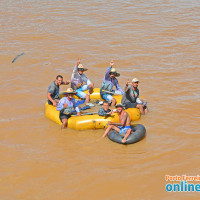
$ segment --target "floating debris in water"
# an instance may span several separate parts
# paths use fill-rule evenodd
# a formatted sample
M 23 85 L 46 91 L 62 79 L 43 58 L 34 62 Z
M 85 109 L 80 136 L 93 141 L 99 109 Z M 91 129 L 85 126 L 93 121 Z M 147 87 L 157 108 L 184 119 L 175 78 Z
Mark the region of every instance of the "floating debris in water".
M 25 54 L 24 52 L 20 54 L 15 57 L 12 62 L 13 63 L 21 56 Z

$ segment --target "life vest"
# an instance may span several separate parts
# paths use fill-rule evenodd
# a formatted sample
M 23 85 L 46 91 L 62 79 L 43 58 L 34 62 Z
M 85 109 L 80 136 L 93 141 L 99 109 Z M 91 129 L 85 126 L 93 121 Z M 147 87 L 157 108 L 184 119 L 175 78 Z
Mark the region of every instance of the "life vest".
M 103 94 L 107 94 L 101 90 L 103 90 L 110 91 L 108 92 L 113 92 L 113 87 L 114 85 L 109 81 L 104 80 L 101 86 L 100 93 L 102 97 Z

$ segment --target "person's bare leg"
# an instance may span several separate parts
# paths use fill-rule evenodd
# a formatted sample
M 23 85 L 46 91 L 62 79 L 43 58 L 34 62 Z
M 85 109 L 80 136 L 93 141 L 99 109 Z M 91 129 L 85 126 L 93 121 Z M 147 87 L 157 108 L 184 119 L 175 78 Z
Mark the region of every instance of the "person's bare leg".
M 89 88 L 88 93 L 91 94 L 93 90 L 94 86 L 94 84 L 92 82 L 89 86 Z
M 102 137 L 104 138 L 113 127 L 115 125 L 109 125 Z
M 115 125 L 111 128 L 113 129 L 119 133 L 120 132 L 120 128 L 117 128 L 119 127 Z
M 90 100 L 90 95 L 86 94 L 86 98 L 85 102 L 88 103 Z
M 115 106 L 116 104 L 116 99 L 114 98 L 112 98 L 111 102 L 111 106 Z
M 144 110 L 144 111 L 146 115 L 149 111 L 147 105 Z
M 118 132 L 120 132 L 120 130 L 117 126 L 113 125 L 109 125 L 105 132 L 103 136 L 104 137 L 108 134 L 111 129 L 113 129 L 117 131 Z
M 138 104 L 136 108 L 138 108 L 139 109 L 141 114 L 143 115 L 144 113 L 143 106 L 140 104 Z
M 66 129 L 68 124 L 68 119 L 62 119 L 62 125 L 61 129 Z
M 128 129 L 126 132 L 126 133 L 123 139 L 122 138 L 122 143 L 125 143 L 126 141 L 126 140 L 130 134 L 132 130 L 133 129 Z

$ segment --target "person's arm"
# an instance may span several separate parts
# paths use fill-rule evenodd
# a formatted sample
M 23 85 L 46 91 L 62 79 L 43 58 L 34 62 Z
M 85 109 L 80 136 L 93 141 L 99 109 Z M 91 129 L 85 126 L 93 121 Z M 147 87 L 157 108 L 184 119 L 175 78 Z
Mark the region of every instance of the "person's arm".
M 57 103 L 52 99 L 51 94 L 49 91 L 47 94 L 47 98 L 51 101 L 54 107 L 58 106 L 57 105 Z
M 92 83 L 90 81 L 85 74 L 82 74 L 83 85 L 84 84 L 88 85 Z
M 66 102 L 65 104 L 65 100 L 63 97 L 59 102 L 57 106 L 56 110 L 60 111 L 67 107 Z
M 77 75 L 78 73 L 78 66 L 80 63 L 80 59 L 78 59 L 77 62 L 76 66 L 74 68 L 73 73 L 72 71 L 71 82 L 74 83 L 76 86 L 78 83 Z
M 137 96 L 136 102 L 139 104 L 143 104 L 143 101 L 138 97 Z
M 121 126 L 121 123 L 117 123 L 109 121 L 108 120 L 108 124 L 111 125 Z
M 111 59 L 110 66 L 107 70 L 105 74 L 104 80 L 109 80 L 110 74 L 109 74 L 114 64 L 114 61 L 112 60 Z
M 118 83 L 117 81 L 116 88 L 116 89 L 120 91 L 122 94 L 123 96 L 124 92 Z
M 112 68 L 110 67 L 109 67 L 106 72 L 105 75 L 104 80 L 109 80 L 110 74 L 109 74 Z
M 65 81 L 64 83 L 64 81 L 60 84 L 64 85 L 67 85 L 71 83 L 71 81 L 69 80 Z
M 56 87 L 54 87 L 51 85 L 50 85 L 47 92 L 47 96 L 48 100 L 50 100 L 55 108 L 57 105 L 56 101 L 50 96 L 53 94 L 54 94 L 55 88 Z
M 71 101 L 73 102 L 73 106 L 76 111 L 78 116 L 82 115 L 81 114 L 80 110 L 78 106 L 77 107 L 74 99 Z
M 108 109 L 108 113 L 107 111 L 106 115 L 112 115 L 114 113 L 113 110 Z
M 130 88 L 131 87 L 127 87 L 132 83 L 129 81 L 129 78 L 124 88 L 124 91 L 127 92 Z
M 119 122 L 121 123 L 109 122 L 107 123 L 110 125 L 116 125 L 121 126 L 125 126 L 128 115 L 128 113 L 125 113 L 123 116 L 121 121 Z
M 125 126 L 128 116 L 128 114 L 129 113 L 125 112 L 120 123 L 121 123 L 121 126 Z

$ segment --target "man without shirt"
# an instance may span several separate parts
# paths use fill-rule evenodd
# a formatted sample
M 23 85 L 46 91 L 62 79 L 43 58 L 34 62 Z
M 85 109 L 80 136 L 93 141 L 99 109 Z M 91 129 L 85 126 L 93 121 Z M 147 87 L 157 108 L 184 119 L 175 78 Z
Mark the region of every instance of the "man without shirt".
M 126 140 L 131 133 L 132 130 L 130 125 L 131 121 L 128 113 L 123 109 L 123 105 L 119 103 L 119 104 L 116 105 L 117 111 L 117 112 L 119 116 L 120 123 L 108 122 L 109 125 L 105 132 L 103 136 L 104 139 L 111 129 L 113 129 L 119 133 L 120 135 L 123 134 L 124 136 L 123 140 L 122 138 L 122 143 L 125 143 L 126 141 Z

